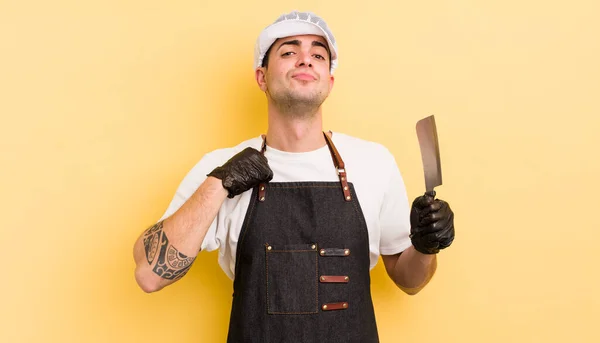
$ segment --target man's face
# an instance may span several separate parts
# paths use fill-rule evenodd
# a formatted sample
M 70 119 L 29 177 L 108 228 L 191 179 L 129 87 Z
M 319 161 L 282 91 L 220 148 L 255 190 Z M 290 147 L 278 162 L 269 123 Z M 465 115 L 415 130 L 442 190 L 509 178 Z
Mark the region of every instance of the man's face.
M 318 108 L 328 96 L 333 86 L 334 79 L 330 72 L 330 55 L 327 48 L 327 42 L 323 37 L 315 35 L 303 35 L 281 38 L 274 42 L 268 55 L 268 66 L 257 69 L 256 76 L 259 86 L 274 102 L 291 108 L 297 105 Z

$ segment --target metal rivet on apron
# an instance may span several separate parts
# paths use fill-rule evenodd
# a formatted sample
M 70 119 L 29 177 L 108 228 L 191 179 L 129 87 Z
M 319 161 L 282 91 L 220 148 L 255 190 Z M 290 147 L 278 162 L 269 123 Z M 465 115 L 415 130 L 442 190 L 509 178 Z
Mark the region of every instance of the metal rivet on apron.
M 316 249 L 316 245 L 313 244 L 311 247 L 313 250 Z
M 341 180 L 344 181 L 345 179 L 345 177 L 341 177 Z
M 348 187 L 346 186 L 345 185 L 344 190 L 348 190 Z
M 323 255 L 321 256 L 325 255 L 325 250 L 323 249 L 320 250 L 320 255 Z
M 326 278 L 323 276 L 320 277 L 321 281 L 325 281 Z
M 349 279 L 349 278 L 347 275 L 344 279 L 346 280 L 344 281 L 348 281 Z
M 347 303 L 343 303 L 342 307 L 343 305 L 343 308 L 347 308 L 348 306 L 348 304 Z
M 265 199 L 265 197 L 261 197 L 260 200 L 260 201 L 264 201 Z
M 347 196 L 346 199 L 349 200 L 352 198 L 349 196 Z
M 344 253 L 345 255 L 349 255 L 350 254 L 350 250 L 349 249 L 345 249 Z
M 267 250 L 270 250 L 268 251 L 272 250 L 272 247 L 271 246 L 267 246 Z
M 326 305 L 324 305 L 322 306 L 323 310 L 327 310 L 328 306 Z
M 261 187 L 260 191 L 261 189 L 261 191 L 265 190 L 265 187 Z

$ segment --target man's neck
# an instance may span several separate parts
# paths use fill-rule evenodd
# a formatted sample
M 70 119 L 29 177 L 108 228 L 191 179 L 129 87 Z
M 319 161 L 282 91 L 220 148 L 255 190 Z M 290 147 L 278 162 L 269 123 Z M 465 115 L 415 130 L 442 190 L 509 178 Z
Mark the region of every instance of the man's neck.
M 267 138 L 267 145 L 276 149 L 288 152 L 306 152 L 315 150 L 323 147 L 326 143 L 323 133 L 321 107 L 313 114 L 305 114 L 294 116 L 287 114 L 283 115 L 273 108 L 269 108 L 269 112 Z

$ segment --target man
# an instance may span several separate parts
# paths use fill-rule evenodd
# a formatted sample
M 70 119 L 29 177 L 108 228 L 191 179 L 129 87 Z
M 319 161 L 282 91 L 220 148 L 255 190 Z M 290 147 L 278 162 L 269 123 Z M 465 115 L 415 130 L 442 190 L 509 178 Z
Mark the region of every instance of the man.
M 434 198 L 436 194 L 426 194 L 415 199 L 410 209 L 403 180 L 393 157 L 384 146 L 336 132 L 323 132 L 321 106 L 334 85 L 333 72 L 337 65 L 337 47 L 333 35 L 323 20 L 312 13 L 291 12 L 280 17 L 259 35 L 255 52 L 256 82 L 268 101 L 268 129 L 266 135 L 250 139 L 233 148 L 221 149 L 206 154 L 184 179 L 165 214 L 157 223 L 142 234 L 135 244 L 136 280 L 145 292 L 154 292 L 182 278 L 191 266 L 198 252 L 219 249 L 219 265 L 233 281 L 234 288 L 228 342 L 379 342 L 370 290 L 370 272 L 381 255 L 390 278 L 408 294 L 415 294 L 427 284 L 436 269 L 436 254 L 454 240 L 453 214 L 446 202 Z

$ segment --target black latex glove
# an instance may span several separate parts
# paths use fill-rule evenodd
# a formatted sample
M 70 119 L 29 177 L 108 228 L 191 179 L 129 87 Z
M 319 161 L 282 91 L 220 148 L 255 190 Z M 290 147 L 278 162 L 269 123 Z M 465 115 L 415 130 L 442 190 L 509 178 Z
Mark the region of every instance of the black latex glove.
M 273 177 L 273 173 L 268 164 L 267 160 L 260 152 L 255 149 L 248 147 L 231 158 L 223 165 L 214 169 L 208 176 L 212 176 L 222 180 L 223 187 L 229 192 L 228 197 L 231 198 L 244 192 L 263 182 L 267 182 L 271 181 Z
M 453 219 L 454 215 L 447 202 L 435 198 L 435 191 L 432 191 L 416 198 L 413 202 L 410 216 L 411 228 L 411 232 L 410 236 L 414 247 L 418 251 L 425 254 L 435 254 L 451 245 L 454 239 L 454 224 Z

